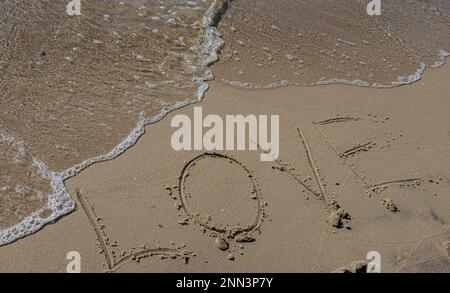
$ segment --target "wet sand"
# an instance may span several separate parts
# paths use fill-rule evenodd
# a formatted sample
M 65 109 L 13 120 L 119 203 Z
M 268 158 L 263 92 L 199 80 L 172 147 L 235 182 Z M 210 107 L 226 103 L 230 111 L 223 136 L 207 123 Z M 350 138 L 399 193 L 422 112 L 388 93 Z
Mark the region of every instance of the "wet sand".
M 76 211 L 37 233 L 0 248 L 0 271 L 41 271 L 64 272 L 68 261 L 65 257 L 68 251 L 79 251 L 82 256 L 82 272 L 330 272 L 365 258 L 368 251 L 380 251 L 383 272 L 446 271 L 450 264 L 448 245 L 449 240 L 450 174 L 447 157 L 450 150 L 450 98 L 450 67 L 445 65 L 438 69 L 426 71 L 423 79 L 411 85 L 389 89 L 375 89 L 341 85 L 313 87 L 288 87 L 266 90 L 248 90 L 233 88 L 218 81 L 210 82 L 211 87 L 201 105 L 205 114 L 249 114 L 280 115 L 280 156 L 278 162 L 261 162 L 258 151 L 230 151 L 213 154 L 196 151 L 174 152 L 170 143 L 174 128 L 170 127 L 171 118 L 179 113 L 193 117 L 193 104 L 170 114 L 160 122 L 146 127 L 146 132 L 136 145 L 114 160 L 93 165 L 65 183 L 76 204 Z

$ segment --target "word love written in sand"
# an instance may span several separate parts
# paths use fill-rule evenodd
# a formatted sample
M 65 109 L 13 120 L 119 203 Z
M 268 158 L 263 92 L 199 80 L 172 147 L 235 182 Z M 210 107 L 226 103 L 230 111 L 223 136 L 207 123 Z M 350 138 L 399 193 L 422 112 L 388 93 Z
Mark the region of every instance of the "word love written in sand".
M 248 150 L 253 151 L 260 149 L 264 152 L 260 155 L 260 161 L 274 161 L 278 159 L 279 153 L 279 115 L 270 115 L 270 139 L 268 131 L 269 125 L 268 115 L 248 115 L 244 117 L 243 115 L 226 115 L 224 123 L 223 118 L 218 115 L 208 115 L 203 118 L 203 114 L 202 107 L 194 107 L 194 121 L 192 122 L 189 116 L 181 114 L 174 116 L 171 121 L 171 127 L 178 128 L 174 133 L 171 140 L 172 148 L 177 151 L 185 150 L 187 151 L 194 150 L 221 151 L 225 150 L 230 151 L 238 150 L 242 151 L 246 149 L 248 141 Z M 208 130 L 204 133 L 202 128 L 208 128 Z

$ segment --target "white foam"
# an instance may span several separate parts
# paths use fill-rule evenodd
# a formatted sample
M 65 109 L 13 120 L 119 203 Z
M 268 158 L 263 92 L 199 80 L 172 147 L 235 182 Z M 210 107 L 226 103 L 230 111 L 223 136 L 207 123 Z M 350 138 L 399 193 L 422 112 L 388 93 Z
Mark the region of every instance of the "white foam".
M 421 63 L 421 67 L 416 70 L 415 74 L 414 74 L 407 76 L 402 76 L 398 78 L 398 81 L 392 82 L 392 86 L 397 86 L 410 84 L 415 82 L 421 79 L 423 75 L 423 74 L 427 67 L 425 63 Z
M 19 223 L 13 226 L 0 231 L 0 246 L 7 244 L 37 231 L 43 227 L 47 223 L 51 222 L 64 215 L 71 212 L 75 208 L 75 204 L 71 198 L 65 186 L 61 175 L 57 173 L 49 171 L 48 167 L 42 162 L 32 156 L 28 151 L 25 143 L 9 134 L 0 131 L 0 139 L 9 142 L 16 146 L 19 146 L 18 150 L 22 156 L 27 153 L 33 158 L 33 165 L 42 177 L 49 180 L 52 188 L 52 191 L 49 196 L 46 205 L 37 211 L 26 217 Z M 42 216 L 46 210 L 51 210 L 51 215 L 47 218 L 43 218 Z
M 437 68 L 441 66 L 445 63 L 446 58 L 450 56 L 450 53 L 444 50 L 439 50 L 438 53 L 438 55 L 440 59 L 439 61 L 435 61 L 433 65 L 430 66 L 433 68 Z
M 17 139 L 13 136 L 8 133 L 1 131 L 0 132 L 0 141 L 8 142 L 10 144 L 14 147 L 17 153 L 17 155 L 24 155 L 27 153 L 27 149 L 25 144 L 21 141 Z
M 212 71 L 207 67 L 218 59 L 218 51 L 223 44 L 223 40 L 219 36 L 215 27 L 211 26 L 213 15 L 217 5 L 217 0 L 213 0 L 203 19 L 203 27 L 204 33 L 201 44 L 190 49 L 197 54 L 196 62 L 191 64 L 193 72 L 199 74 L 199 76 L 194 76 L 192 81 L 198 84 L 198 89 L 194 100 L 189 100 L 179 101 L 172 105 L 168 105 L 163 108 L 158 115 L 151 117 L 141 117 L 136 126 L 126 138 L 118 145 L 106 154 L 88 159 L 60 173 L 50 171 L 44 163 L 34 158 L 33 165 L 38 169 L 41 176 L 50 180 L 52 188 L 46 207 L 29 215 L 16 225 L 0 231 L 0 246 L 10 243 L 18 239 L 36 232 L 46 225 L 73 211 L 76 206 L 65 186 L 64 181 L 80 172 L 87 167 L 93 164 L 114 159 L 136 143 L 139 138 L 144 134 L 146 125 L 159 121 L 172 111 L 179 109 L 187 105 L 201 101 L 208 89 L 206 81 L 214 79 Z M 52 212 L 48 218 L 41 218 L 42 212 L 49 208 Z M 0 132 L 0 139 L 13 139 L 4 133 Z

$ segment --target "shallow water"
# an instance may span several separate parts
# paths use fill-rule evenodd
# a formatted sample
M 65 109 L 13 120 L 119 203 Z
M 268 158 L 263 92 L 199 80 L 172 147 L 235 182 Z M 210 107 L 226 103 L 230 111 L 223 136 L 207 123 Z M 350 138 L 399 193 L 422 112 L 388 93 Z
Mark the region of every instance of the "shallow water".
M 0 219 L 1 228 L 9 227 L 15 224 L 24 217 L 35 211 L 44 207 L 47 202 L 47 194 L 51 192 L 49 181 L 41 177 L 37 169 L 33 164 L 33 158 L 29 153 L 23 142 L 19 141 L 13 137 L 6 133 L 0 132 L 0 162 L 2 167 L 0 170 L 0 178 L 2 185 L 0 189 L 0 204 L 1 208 Z
M 272 87 L 282 85 L 310 85 L 332 83 L 349 83 L 363 86 L 386 87 L 410 83 L 420 78 L 425 67 L 441 65 L 450 48 L 450 2 L 443 0 L 428 1 L 412 0 L 401 1 L 391 0 L 382 0 L 382 16 L 369 16 L 366 11 L 366 4 L 370 1 L 344 0 L 340 1 L 328 0 L 307 1 L 287 0 L 234 0 L 229 2 L 229 8 L 219 28 L 225 42 L 220 61 L 214 68 L 217 78 L 234 85 L 251 88 Z
M 65 198 L 62 181 L 92 162 L 91 158 L 111 152 L 109 158 L 115 156 L 133 143 L 142 132 L 143 124 L 167 110 L 200 99 L 205 89 L 203 80 L 209 78 L 206 65 L 213 60 L 217 45 L 206 22 L 214 1 L 198 0 L 194 1 L 174 0 L 163 1 L 145 0 L 114 1 L 108 0 L 82 1 L 82 16 L 67 16 L 66 11 L 67 0 L 8 0 L 0 4 L 0 129 L 9 139 L 0 142 L 2 168 L 0 176 L 1 203 L 0 230 L 25 220 L 26 216 L 33 212 L 39 213 L 46 207 L 48 198 L 59 189 L 60 195 L 52 200 L 54 204 Z M 15 157 L 22 155 L 13 144 L 20 144 L 27 148 L 24 161 L 19 164 Z M 73 203 L 53 209 L 53 215 L 69 212 L 73 207 Z M 29 178 L 28 172 L 39 174 L 38 166 L 45 170 L 35 182 Z M 0 244 L 15 238 L 4 231 L 0 234 Z M 40 224 L 47 220 L 34 217 Z M 72 166 L 82 163 L 74 170 L 69 170 Z M 114 148 L 125 140 L 129 140 L 118 148 Z

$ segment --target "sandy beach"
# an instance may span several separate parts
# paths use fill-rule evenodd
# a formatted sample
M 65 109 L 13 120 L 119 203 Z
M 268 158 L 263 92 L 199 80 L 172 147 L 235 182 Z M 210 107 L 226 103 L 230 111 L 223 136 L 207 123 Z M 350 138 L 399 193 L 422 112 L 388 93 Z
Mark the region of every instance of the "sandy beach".
M 188 273 L 211 272 L 223 273 L 396 272 L 450 272 L 450 65 L 445 63 L 450 51 L 450 5 L 448 1 L 386 0 L 369 10 L 369 0 L 191 0 L 107 0 L 75 1 L 57 0 L 17 0 L 0 3 L 0 272 Z
M 65 272 L 68 261 L 65 257 L 70 250 L 81 253 L 82 272 L 331 272 L 365 259 L 369 251 L 380 251 L 383 272 L 449 272 L 450 173 L 448 157 L 450 150 L 450 98 L 450 67 L 445 65 L 440 68 L 426 71 L 422 80 L 411 85 L 387 89 L 376 89 L 342 85 L 307 87 L 286 87 L 262 90 L 238 89 L 217 81 L 209 82 L 210 88 L 203 102 L 175 111 L 156 124 L 149 125 L 136 145 L 114 160 L 95 164 L 66 182 L 69 192 L 76 202 L 76 210 L 35 234 L 0 248 L 0 272 Z M 173 151 L 170 138 L 175 130 L 170 124 L 174 115 L 184 114 L 191 117 L 199 105 L 205 115 L 251 114 L 280 115 L 280 155 L 276 162 L 260 162 L 260 151 Z M 229 237 L 218 232 L 242 226 L 246 232 Z

